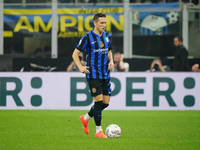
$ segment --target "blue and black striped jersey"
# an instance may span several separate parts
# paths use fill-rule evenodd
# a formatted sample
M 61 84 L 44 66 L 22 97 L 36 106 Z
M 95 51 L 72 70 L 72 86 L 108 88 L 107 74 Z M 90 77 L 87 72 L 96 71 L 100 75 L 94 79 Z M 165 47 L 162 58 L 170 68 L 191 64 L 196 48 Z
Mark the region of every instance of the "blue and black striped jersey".
M 86 54 L 87 66 L 89 66 L 89 69 L 90 73 L 86 74 L 86 78 L 95 79 L 109 79 L 110 77 L 110 71 L 108 68 L 109 59 L 108 58 L 108 51 L 112 49 L 112 35 L 109 33 L 104 31 L 102 35 L 103 36 L 100 36 L 94 33 L 94 31 L 92 30 L 82 37 L 79 43 L 76 48 L 82 52 L 85 51 Z

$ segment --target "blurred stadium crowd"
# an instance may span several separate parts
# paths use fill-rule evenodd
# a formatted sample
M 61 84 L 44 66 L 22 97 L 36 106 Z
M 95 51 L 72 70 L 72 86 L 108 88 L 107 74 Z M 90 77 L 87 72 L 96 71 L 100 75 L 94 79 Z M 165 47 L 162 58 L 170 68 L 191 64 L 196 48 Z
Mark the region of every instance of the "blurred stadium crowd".
M 37 33 L 26 37 L 18 36 L 4 38 L 4 52 L 5 56 L 0 56 L 0 71 L 20 71 L 22 65 L 28 62 L 33 58 L 39 59 L 33 63 L 45 66 L 48 66 L 43 63 L 44 59 L 48 59 L 49 64 L 51 65 L 51 38 L 41 37 L 42 33 Z M 166 59 L 166 57 L 174 56 L 175 51 L 173 45 L 173 39 L 175 35 L 181 35 L 181 28 L 179 29 L 182 22 L 180 16 L 180 20 L 177 24 L 177 33 L 168 34 L 159 36 L 149 35 L 146 36 L 136 35 L 133 41 L 135 55 L 141 55 L 161 57 L 162 64 L 167 65 L 172 64 L 172 59 Z M 64 71 L 71 62 L 72 60 L 71 56 L 72 52 L 80 39 L 80 37 L 64 37 L 62 38 L 58 38 L 58 57 L 59 59 L 58 64 L 60 63 L 62 66 L 64 61 L 66 63 L 62 69 L 58 67 L 58 71 Z M 112 5 L 119 4 L 120 7 L 123 4 L 124 0 L 57 0 L 60 6 L 64 5 L 65 6 L 76 6 L 78 4 L 84 4 L 84 6 L 90 5 L 99 5 L 103 4 L 102 6 Z M 140 58 L 127 59 L 123 59 L 129 64 L 128 69 L 130 71 L 144 71 L 149 69 L 152 63 L 155 58 L 142 59 Z M 50 6 L 51 0 L 4 0 L 4 6 Z M 199 0 L 132 0 L 128 1 L 132 4 L 139 3 L 145 4 L 148 3 L 166 3 L 175 2 L 192 3 L 198 6 Z M 123 53 L 123 38 L 122 34 L 115 34 L 113 41 L 113 53 L 118 52 Z M 199 68 L 200 60 L 198 55 L 195 59 L 189 59 L 189 64 L 192 71 L 192 67 L 199 72 Z M 198 13 L 196 13 L 194 19 L 195 20 L 190 21 L 191 28 L 193 28 L 193 24 L 195 25 L 199 19 Z M 23 62 L 18 66 L 15 64 L 20 64 L 19 61 Z M 16 57 L 21 57 L 20 61 Z M 155 50 L 159 48 L 159 52 Z M 189 45 L 192 45 L 196 46 L 193 43 Z M 160 49 L 163 49 L 161 54 Z M 195 54 L 190 55 L 195 57 Z M 63 61 L 63 58 L 68 60 Z M 194 63 L 197 66 L 193 67 Z M 189 48 L 190 51 L 193 48 Z M 136 64 L 142 64 L 140 65 L 134 65 Z M 141 51 L 141 49 L 146 51 Z M 22 61 L 23 57 L 25 59 Z M 191 33 L 193 32 L 191 29 Z

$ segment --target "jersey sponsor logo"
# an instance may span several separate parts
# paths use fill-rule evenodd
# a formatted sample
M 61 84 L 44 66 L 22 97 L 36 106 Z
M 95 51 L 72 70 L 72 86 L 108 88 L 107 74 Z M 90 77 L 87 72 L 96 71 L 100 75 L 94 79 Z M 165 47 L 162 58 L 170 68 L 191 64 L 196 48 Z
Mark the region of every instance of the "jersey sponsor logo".
M 108 51 L 108 48 L 104 48 L 106 49 L 95 49 L 92 51 L 96 52 L 100 52 L 101 50 L 102 53 L 106 53 L 104 52 Z

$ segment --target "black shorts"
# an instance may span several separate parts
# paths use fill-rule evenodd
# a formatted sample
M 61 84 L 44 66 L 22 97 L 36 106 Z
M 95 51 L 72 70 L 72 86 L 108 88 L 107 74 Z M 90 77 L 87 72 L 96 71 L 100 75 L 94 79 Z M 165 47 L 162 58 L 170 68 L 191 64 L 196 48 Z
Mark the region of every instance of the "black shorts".
M 90 89 L 91 95 L 92 96 L 94 97 L 101 94 L 109 96 L 111 96 L 111 84 L 110 79 L 87 79 L 88 84 Z

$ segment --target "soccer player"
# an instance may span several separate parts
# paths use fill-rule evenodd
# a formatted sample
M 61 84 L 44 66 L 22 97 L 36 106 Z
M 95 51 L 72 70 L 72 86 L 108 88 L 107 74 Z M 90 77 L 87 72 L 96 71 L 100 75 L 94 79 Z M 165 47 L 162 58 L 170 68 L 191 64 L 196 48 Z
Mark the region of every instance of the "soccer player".
M 78 67 L 81 72 L 86 74 L 87 81 L 90 89 L 91 95 L 94 100 L 94 104 L 91 108 L 89 112 L 85 115 L 80 116 L 80 119 L 83 125 L 83 129 L 87 135 L 89 133 L 88 124 L 90 119 L 93 117 L 96 125 L 96 129 L 95 138 L 108 138 L 104 134 L 102 130 L 101 124 L 102 114 L 102 110 L 108 107 L 111 95 L 110 70 L 112 70 L 114 66 L 112 53 L 111 48 L 112 50 L 112 38 L 111 34 L 105 31 L 106 24 L 107 22 L 105 13 L 96 13 L 93 18 L 94 29 L 92 30 L 82 37 L 79 43 L 75 49 L 72 56 L 74 61 Z M 86 54 L 87 65 L 83 66 L 80 61 L 78 56 L 83 50 Z

